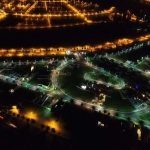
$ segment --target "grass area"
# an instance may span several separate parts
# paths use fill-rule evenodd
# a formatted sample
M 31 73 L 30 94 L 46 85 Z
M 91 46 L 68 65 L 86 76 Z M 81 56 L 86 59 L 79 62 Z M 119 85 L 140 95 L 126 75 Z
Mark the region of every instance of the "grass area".
M 147 112 L 147 113 L 139 115 L 139 117 L 138 115 L 139 119 L 145 121 L 150 122 L 150 112 Z
M 108 109 L 112 109 L 120 111 L 133 111 L 134 109 L 134 108 L 131 103 L 130 103 L 128 99 L 122 99 L 122 98 L 118 90 L 114 90 L 111 97 L 112 98 L 106 97 L 106 100 L 103 105 L 104 105 L 104 107 Z
M 48 85 L 48 84 L 50 81 L 50 76 L 48 76 L 46 75 L 48 74 L 42 73 L 45 75 L 47 76 L 45 76 L 40 76 L 39 73 L 31 79 L 28 83 L 34 85 L 40 84 L 47 85 Z
M 108 76 L 101 74 L 97 74 L 93 73 L 95 74 L 91 73 L 90 72 L 89 76 L 91 79 L 96 80 L 100 80 L 104 82 L 109 83 L 116 85 L 119 84 L 119 81 L 115 79 L 110 76 Z
M 122 60 L 122 62 L 125 62 L 127 60 L 134 61 L 132 62 L 137 62 L 137 60 L 141 60 L 141 58 L 146 56 L 149 55 L 149 46 L 145 46 L 136 50 L 131 50 L 131 52 L 125 53 L 118 55 L 113 56 L 113 58 L 120 60 Z
M 24 88 L 20 87 L 22 88 L 17 89 L 14 93 L 15 96 L 16 94 L 16 97 L 19 97 L 25 100 L 28 100 L 29 101 L 35 98 L 36 98 L 37 94 L 37 92 L 29 90 L 30 89 Z
M 22 101 L 22 99 L 25 100 L 29 100 L 29 101 L 35 98 L 38 95 L 35 92 L 31 91 L 28 89 L 23 88 L 19 88 L 12 93 L 9 92 L 10 89 L 14 89 L 16 86 L 17 85 L 7 83 L 3 83 L 5 84 L 0 85 L 0 95 L 1 93 L 0 97 L 1 96 L 0 100 L 0 104 L 8 106 L 14 105 L 14 104 L 16 105 L 17 103 Z
M 10 89 L 13 89 L 17 86 L 15 85 L 7 82 L 3 82 L 1 79 L 0 90 L 5 92 L 9 92 Z
M 40 71 L 44 70 L 44 67 L 46 64 L 44 61 L 42 62 L 41 63 L 36 65 L 36 70 Z
M 1 73 L 2 75 L 9 76 L 12 72 L 12 70 L 3 70 Z
M 49 91 L 53 90 L 54 88 L 55 87 L 51 86 L 47 88 L 45 88 L 43 87 L 44 90 Z
M 127 55 L 124 59 L 124 57 L 121 56 L 123 55 L 114 55 L 110 57 L 112 57 L 112 58 L 118 61 L 124 62 L 125 63 L 128 59 Z
M 42 88 L 38 91 L 45 93 L 46 91 L 50 91 L 54 90 L 54 87 L 51 85 L 50 87 L 41 85 L 41 84 L 38 85 Z
M 7 66 L 2 63 L 4 62 L 1 62 L 0 65 L 0 70 L 6 67 Z
M 137 64 L 136 67 L 141 70 L 144 71 L 145 71 L 145 70 L 150 68 L 149 66 L 143 63 L 139 64 Z
M 71 71 L 71 76 L 67 76 L 63 75 L 58 76 L 58 82 L 61 88 L 69 95 L 75 98 L 81 99 L 85 101 L 88 101 L 94 98 L 94 93 L 88 91 L 84 91 L 84 90 L 78 88 L 77 86 L 81 84 L 81 82 L 82 84 L 84 80 L 83 78 L 84 74 L 88 72 L 91 72 L 93 69 L 89 67 L 81 65 L 79 68 L 73 69 Z

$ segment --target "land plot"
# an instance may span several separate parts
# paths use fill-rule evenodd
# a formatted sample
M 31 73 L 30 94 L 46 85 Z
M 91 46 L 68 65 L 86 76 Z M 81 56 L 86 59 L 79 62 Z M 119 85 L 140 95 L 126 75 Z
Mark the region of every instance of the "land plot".
M 111 62 L 108 60 L 103 59 L 99 59 L 99 60 L 94 59 L 90 61 L 92 62 L 92 64 L 101 68 L 99 69 L 103 69 L 102 68 L 107 71 L 111 71 L 109 72 L 114 75 L 117 73 L 115 72 L 119 72 L 113 68 L 117 68 L 118 66 L 118 64 L 116 63 Z
M 4 83 L 1 79 L 0 89 L 5 92 L 9 92 L 11 90 L 9 89 L 14 89 L 17 85 L 16 84 L 12 84 L 4 81 Z
M 108 76 L 101 74 L 96 74 L 90 73 L 89 76 L 91 79 L 98 80 L 108 83 L 114 84 L 115 85 L 119 84 L 119 81 L 115 79 L 110 76 Z
M 24 19 L 23 18 L 19 18 L 11 15 L 8 15 L 7 18 L 3 19 L 5 20 L 0 21 L 0 27 L 11 27 L 12 25 L 12 27 L 17 25 L 19 22 L 23 22 Z
M 13 70 L 13 71 L 22 76 L 30 72 L 31 65 L 30 64 L 26 65 L 27 64 L 23 65 L 25 64 L 21 65 L 17 65 Z
M 14 95 L 12 94 L 14 93 L 5 92 L 7 93 L 4 93 L 0 95 L 1 97 L 0 101 L 0 105 L 7 106 L 5 107 L 10 107 L 14 105 L 19 104 L 17 103 L 22 101 Z
M 64 16 L 62 17 L 51 17 L 51 24 L 55 26 L 56 25 L 64 25 L 75 24 L 82 23 L 85 21 L 79 17 L 68 16 Z
M 34 91 L 28 90 L 30 89 L 20 87 L 20 88 L 16 90 L 13 94 L 17 96 L 15 97 L 18 97 L 24 100 L 31 101 L 39 95 L 40 94 Z
M 147 113 L 139 115 L 139 117 L 138 115 L 139 119 L 147 122 L 150 122 L 150 112 L 147 112 Z
M 103 104 L 106 109 L 111 109 L 119 111 L 126 111 L 124 112 L 129 111 L 133 111 L 134 109 L 134 108 L 128 99 L 122 99 L 122 98 L 118 90 L 114 90 L 111 96 L 112 97 L 106 97 L 106 99 L 104 103 Z
M 42 14 L 46 13 L 46 8 L 44 7 L 44 3 L 42 2 L 38 2 L 35 8 L 33 9 L 32 10 L 30 13 L 37 14 Z
M 47 21 L 46 17 L 40 16 L 41 17 L 36 17 L 32 16 L 34 17 L 31 16 L 29 19 L 29 17 L 24 19 L 24 21 L 23 21 L 18 25 L 22 27 L 22 26 L 26 27 L 33 26 L 37 25 L 35 26 L 46 26 L 47 25 Z
M 11 73 L 12 75 L 12 70 L 10 69 L 11 70 L 5 69 L 7 70 L 3 70 L 1 73 L 1 74 L 6 76 L 10 76 Z
M 65 13 L 69 11 L 70 11 L 65 5 L 64 3 L 58 2 L 54 3 L 56 2 L 47 2 L 46 5 L 47 3 L 48 12 L 54 14 L 52 13 L 56 14 L 60 13 L 58 14 L 62 13 L 60 14 Z
M 29 82 L 29 84 L 35 85 L 40 84 L 45 85 L 49 85 L 50 81 L 50 78 L 49 73 L 45 72 L 47 73 L 41 74 L 38 73 L 35 77 L 34 75 L 34 79 L 33 77 Z
M 84 82 L 84 78 L 83 78 L 85 73 L 93 71 L 92 70 L 92 68 L 82 65 L 79 68 L 73 69 L 70 70 L 71 74 L 72 75 L 68 77 L 67 75 L 62 75 L 58 76 L 58 82 L 60 86 L 60 88 L 62 88 L 65 92 L 66 93 L 70 96 L 74 98 L 81 99 L 84 101 L 91 101 L 94 97 L 94 93 L 92 92 L 83 90 L 77 87 L 78 86 Z
M 5 68 L 6 68 L 6 66 L 2 61 L 0 64 L 0 68 L 1 70 Z
M 149 65 L 146 63 L 139 63 L 141 64 L 137 64 L 136 67 L 141 70 L 144 71 L 146 70 L 150 70 L 150 65 Z
M 75 4 L 75 7 L 81 11 L 86 11 L 84 12 L 89 11 L 87 12 L 99 11 L 100 9 L 99 10 L 99 5 L 91 3 L 89 3 L 85 2 L 84 4 L 83 0 L 81 3 L 79 2 Z
M 121 54 L 119 55 L 115 55 L 111 57 L 114 58 L 123 62 L 123 63 L 127 61 L 128 60 L 133 61 L 131 62 L 137 63 L 137 60 L 141 60 L 142 56 L 143 58 L 149 56 L 150 55 L 149 48 L 148 46 L 145 46 L 136 50 L 131 50 L 130 52 Z
M 103 15 L 94 15 L 90 16 L 87 16 L 89 20 L 96 21 L 104 21 L 109 20 L 109 16 Z
M 98 66 L 99 67 L 103 68 L 107 71 L 110 71 L 110 73 L 116 75 L 121 72 L 122 73 L 118 76 L 128 85 L 130 85 L 134 87 L 135 88 L 137 84 L 140 85 L 140 89 L 143 90 L 141 89 L 148 91 L 149 91 L 149 87 L 148 83 L 149 79 L 148 77 L 144 76 L 140 73 L 138 73 L 132 69 L 132 71 L 130 68 L 124 67 L 124 66 L 114 62 L 109 62 L 111 61 L 107 60 L 101 58 L 100 60 L 91 60 L 93 64 Z

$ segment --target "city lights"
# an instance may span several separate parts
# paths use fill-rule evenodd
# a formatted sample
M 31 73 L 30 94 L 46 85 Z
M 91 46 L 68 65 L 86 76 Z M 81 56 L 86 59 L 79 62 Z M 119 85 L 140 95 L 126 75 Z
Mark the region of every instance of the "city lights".
M 109 2 L 103 1 L 95 1 L 67 0 L 2 0 L 0 3 L 0 27 L 1 33 L 0 60 L 0 131 L 5 131 L 1 136 L 0 140 L 5 149 L 24 149 L 29 149 L 40 148 L 44 150 L 46 148 L 70 149 L 74 148 L 78 149 L 93 147 L 94 150 L 99 146 L 104 146 L 102 149 L 120 148 L 131 149 L 132 145 L 141 147 L 149 144 L 150 140 L 150 54 L 149 50 L 150 44 L 150 11 L 148 7 L 150 0 L 142 0 L 138 3 L 127 1 L 121 2 L 117 0 Z M 98 140 L 102 141 L 99 145 Z M 12 141 L 8 139 L 12 137 Z M 8 144 L 11 148 L 7 148 Z

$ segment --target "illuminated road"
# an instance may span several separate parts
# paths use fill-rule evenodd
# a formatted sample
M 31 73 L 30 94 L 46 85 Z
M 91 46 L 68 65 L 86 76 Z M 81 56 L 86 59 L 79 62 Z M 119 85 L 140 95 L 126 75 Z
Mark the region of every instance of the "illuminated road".
M 89 78 L 87 72 L 84 76 L 85 81 L 86 80 L 95 81 L 98 83 L 103 84 L 110 86 L 112 86 L 116 89 L 123 89 L 121 88 L 125 87 L 125 83 L 120 79 L 118 77 L 114 76 L 111 78 L 114 78 L 119 81 L 119 84 L 118 85 L 114 85 L 109 83 L 104 82 L 100 80 L 96 80 Z M 84 62 L 84 64 L 88 66 L 94 68 L 92 69 L 100 71 L 101 69 L 102 68 L 93 65 L 87 62 Z M 108 74 L 105 70 L 104 73 L 104 74 Z
M 68 1 L 67 0 L 63 0 L 57 1 L 54 0 L 50 2 L 51 1 L 44 1 L 40 2 L 36 1 L 32 2 L 30 1 L 26 1 L 26 4 L 22 4 L 22 3 L 18 1 L 15 4 L 14 1 L 9 1 L 11 2 L 7 4 L 3 4 L 2 2 L 1 6 L 3 6 L 2 9 L 6 10 L 5 14 L 3 14 L 3 18 L 9 14 L 10 13 L 16 16 L 26 17 L 30 18 L 31 17 L 42 17 L 40 16 L 55 17 L 72 16 L 77 16 L 81 18 L 85 23 L 92 23 L 92 20 L 89 20 L 87 17 L 95 15 L 97 16 L 100 15 L 106 15 L 110 16 L 111 15 L 109 14 L 114 15 L 115 9 L 115 7 L 111 7 L 111 8 L 107 10 L 99 11 L 97 9 L 93 11 L 84 11 L 84 12 L 80 10 L 82 7 L 82 1 L 81 4 L 79 0 L 77 3 L 78 3 L 76 6 L 76 3 L 68 3 Z M 46 5 L 49 4 L 53 6 L 52 4 L 59 3 L 60 3 L 59 7 L 60 6 L 64 5 L 65 6 L 67 11 L 69 10 L 69 13 L 66 13 L 66 11 L 61 9 L 58 9 L 58 6 L 56 10 L 51 9 Z M 37 13 L 32 13 L 33 10 L 37 8 L 42 8 L 44 7 L 46 11 L 46 13 L 42 13 L 36 14 Z M 79 10 L 79 8 L 77 9 L 76 7 L 77 5 L 81 7 Z M 95 4 L 91 4 L 89 5 L 93 5 Z M 39 5 L 42 4 L 43 6 Z M 98 9 L 98 4 L 97 7 Z M 110 18 L 109 16 L 108 18 Z M 96 22 L 95 20 L 94 22 Z
M 126 47 L 129 46 L 130 48 L 132 44 L 132 48 L 134 51 L 135 43 L 137 44 L 137 43 L 145 45 L 150 45 L 150 34 L 146 34 L 145 36 L 141 36 L 134 39 L 126 39 L 128 38 L 119 39 L 115 41 L 111 42 L 106 42 L 102 44 L 98 44 L 94 46 L 86 45 L 82 46 L 66 47 L 60 47 L 40 48 L 32 48 L 26 49 L 22 48 L 18 49 L 11 48 L 13 49 L 0 49 L 0 57 L 11 57 L 15 56 L 20 57 L 29 56 L 27 57 L 38 56 L 46 56 L 57 55 L 57 54 L 61 55 L 65 55 L 68 50 L 74 53 L 75 52 L 95 52 L 99 51 L 104 50 L 107 52 L 107 50 L 114 49 L 112 50 L 116 51 L 116 48 L 120 48 L 126 46 Z
M 12 27 L 8 27 L 11 28 L 23 29 L 34 28 L 44 28 L 61 27 L 74 26 L 84 24 L 88 24 L 105 22 L 105 24 L 108 20 L 113 22 L 113 18 L 116 14 L 118 17 L 123 17 L 123 15 L 115 10 L 118 10 L 113 6 L 108 9 L 100 10 L 98 4 L 90 3 L 86 3 L 86 7 L 83 2 L 84 1 L 80 1 L 80 0 L 68 3 L 68 0 L 56 0 L 50 1 L 46 0 L 40 1 L 30 1 L 28 0 L 21 2 L 19 0 L 14 2 L 14 0 L 10 0 L 8 4 L 6 4 L 3 0 L 0 4 L 1 8 L 0 19 L 4 19 L 10 14 L 16 16 L 14 17 L 22 18 L 27 21 L 20 23 L 17 24 L 19 25 Z M 51 24 L 51 17 L 59 18 L 68 17 L 77 17 L 81 18 L 82 22 L 73 23 L 61 25 L 55 25 Z M 40 18 L 47 20 L 47 24 L 41 25 L 38 20 L 42 19 Z M 131 22 L 134 21 L 134 23 L 137 19 L 137 17 L 133 14 L 131 14 Z M 100 18 L 98 21 L 90 19 L 88 19 L 94 16 L 98 16 Z M 41 9 L 40 13 L 36 13 L 36 8 L 37 10 Z M 144 20 L 137 20 L 140 22 L 144 22 Z M 89 6 L 94 8 L 89 10 Z M 30 18 L 32 21 L 32 23 L 29 22 Z M 59 2 L 59 5 L 54 5 Z M 106 18 L 104 22 L 104 15 Z M 45 11 L 41 10 L 45 9 Z

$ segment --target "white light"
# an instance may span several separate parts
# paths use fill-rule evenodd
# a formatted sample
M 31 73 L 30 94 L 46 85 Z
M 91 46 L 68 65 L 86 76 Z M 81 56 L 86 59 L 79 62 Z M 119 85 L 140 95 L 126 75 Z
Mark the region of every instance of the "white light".
M 31 73 L 34 69 L 34 66 L 31 66 Z
M 10 89 L 10 93 L 14 93 L 14 89 Z
M 85 90 L 86 88 L 86 86 L 82 85 L 81 88 Z
M 150 74 L 150 70 L 148 70 L 147 73 Z
M 99 121 L 98 122 L 98 126 L 104 127 L 105 125 Z
M 102 122 L 98 121 L 98 125 L 102 124 L 100 123 Z
M 66 53 L 68 55 L 72 54 L 71 53 L 70 50 L 67 50 Z

